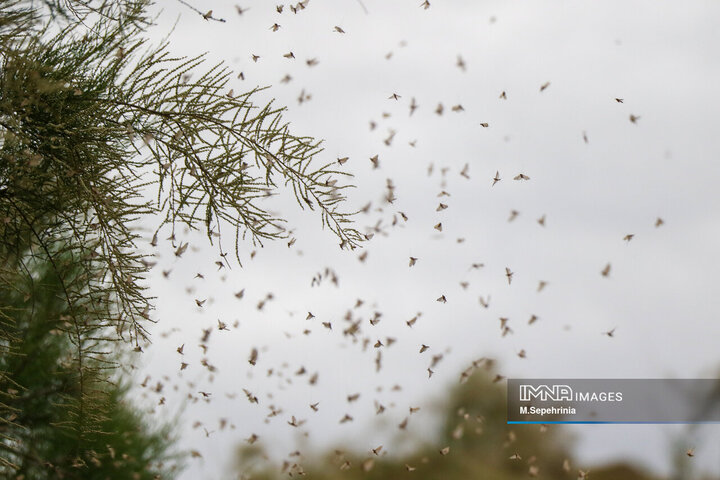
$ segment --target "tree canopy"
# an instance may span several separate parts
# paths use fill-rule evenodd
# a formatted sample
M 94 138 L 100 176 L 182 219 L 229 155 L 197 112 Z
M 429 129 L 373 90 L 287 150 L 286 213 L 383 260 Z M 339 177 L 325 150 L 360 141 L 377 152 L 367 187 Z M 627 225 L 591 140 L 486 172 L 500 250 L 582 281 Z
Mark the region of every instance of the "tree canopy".
M 138 248 L 137 222 L 144 217 L 157 223 L 152 245 L 167 234 L 179 258 L 188 246 L 174 236 L 177 225 L 203 230 L 224 258 L 232 251 L 239 262 L 243 241 L 256 243 L 288 236 L 283 219 L 268 210 L 263 199 L 289 189 L 293 192 L 300 207 L 318 211 L 323 225 L 337 235 L 341 247 L 354 248 L 364 238 L 352 227 L 349 213 L 342 209 L 345 185 L 337 181 L 345 175 L 332 164 L 317 164 L 321 141 L 293 134 L 282 118 L 283 107 L 255 103 L 257 89 L 237 94 L 228 86 L 232 73 L 225 65 L 206 66 L 203 57 L 188 58 L 172 51 L 168 42 L 152 47 L 143 35 L 152 23 L 149 0 L 43 0 L 0 0 L 0 288 L 3 292 L 0 308 L 2 367 L 0 417 L 3 448 L 14 453 L 4 465 L 12 470 L 28 452 L 28 435 L 34 435 L 26 410 L 35 409 L 27 400 L 44 388 L 17 374 L 14 364 L 31 355 L 25 348 L 34 332 L 43 331 L 32 349 L 48 347 L 32 365 L 49 371 L 61 365 L 63 373 L 55 380 L 72 377 L 74 392 L 61 421 L 80 437 L 105 430 L 115 413 L 98 409 L 98 396 L 118 395 L 122 387 L 98 387 L 97 382 L 116 382 L 113 371 L 120 357 L 109 354 L 114 345 L 132 345 L 136 350 L 147 337 L 147 322 L 152 321 L 152 303 L 143 280 L 152 262 Z M 230 249 L 223 246 L 228 234 L 233 239 Z
M 439 431 L 433 436 L 414 437 L 407 431 L 408 417 L 399 425 L 398 433 L 408 436 L 413 447 L 410 452 L 388 454 L 389 448 L 380 447 L 368 452 L 346 449 L 337 449 L 320 453 L 307 451 L 301 465 L 300 459 L 290 458 L 280 467 L 263 462 L 263 445 L 240 445 L 237 450 L 236 469 L 248 478 L 275 479 L 303 473 L 314 479 L 384 479 L 407 478 L 430 479 L 455 479 L 480 478 L 491 480 L 515 480 L 531 478 L 571 479 L 586 478 L 605 480 L 650 480 L 651 476 L 634 466 L 624 463 L 605 465 L 598 468 L 579 468 L 570 449 L 570 438 L 567 431 L 556 425 L 506 425 L 507 408 L 504 388 L 493 380 L 494 374 L 493 362 L 485 361 L 482 369 L 475 370 L 466 383 L 457 384 L 443 399 L 441 407 L 435 413 L 441 420 Z

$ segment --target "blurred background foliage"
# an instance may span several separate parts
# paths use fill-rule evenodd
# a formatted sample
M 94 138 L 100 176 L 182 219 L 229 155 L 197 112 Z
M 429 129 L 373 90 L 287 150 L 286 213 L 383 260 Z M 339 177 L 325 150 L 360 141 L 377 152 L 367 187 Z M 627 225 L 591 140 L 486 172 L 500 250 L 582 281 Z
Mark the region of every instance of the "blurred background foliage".
M 4 338 L 13 338 L 11 354 L 0 355 L 0 390 L 5 408 L 12 413 L 0 425 L 3 440 L 0 444 L 0 475 L 4 478 L 23 479 L 138 479 L 169 478 L 177 468 L 178 457 L 169 453 L 174 440 L 169 424 L 155 427 L 137 407 L 128 402 L 129 385 L 116 372 L 107 374 L 114 364 L 100 364 L 86 371 L 97 373 L 81 377 L 73 362 L 73 346 L 70 340 L 58 330 L 58 325 L 65 321 L 68 307 L 62 297 L 62 285 L 56 270 L 46 263 L 31 263 L 31 276 L 19 276 L 15 290 L 0 285 L 0 294 L 9 313 L 0 324 Z M 92 342 L 92 333 L 80 341 Z M 81 395 L 84 399 L 85 408 L 81 408 Z M 108 357 L 119 360 L 118 354 Z M 79 421 L 85 428 L 76 428 Z
M 623 463 L 586 467 L 577 464 L 572 455 L 572 437 L 559 425 L 507 425 L 506 394 L 504 382 L 494 382 L 495 372 L 490 368 L 476 371 L 466 383 L 458 385 L 449 392 L 438 412 L 441 417 L 441 427 L 437 437 L 430 439 L 414 438 L 416 447 L 407 455 L 399 456 L 381 449 L 378 453 L 336 450 L 289 457 L 281 466 L 270 463 L 263 447 L 258 444 L 239 446 L 236 458 L 235 473 L 239 478 L 269 480 L 301 475 L 316 479 L 359 479 L 372 480 L 406 478 L 434 480 L 462 480 L 474 478 L 489 480 L 515 480 L 532 478 L 561 479 L 586 478 L 596 480 L 657 480 L 639 466 Z

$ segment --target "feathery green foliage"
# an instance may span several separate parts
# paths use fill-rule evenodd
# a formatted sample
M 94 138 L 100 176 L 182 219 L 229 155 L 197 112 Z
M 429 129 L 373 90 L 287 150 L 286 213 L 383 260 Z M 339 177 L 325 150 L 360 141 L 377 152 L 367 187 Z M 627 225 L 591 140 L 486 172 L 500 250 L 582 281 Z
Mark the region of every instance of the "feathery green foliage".
M 66 478 L 98 479 L 117 478 L 150 479 L 171 471 L 175 460 L 167 452 L 173 441 L 167 426 L 155 432 L 148 429 L 142 415 L 126 402 L 127 385 L 113 382 L 115 376 L 108 376 L 108 363 L 96 364 L 92 361 L 81 370 L 72 358 L 76 347 L 63 331 L 69 321 L 60 278 L 53 265 L 31 263 L 27 265 L 33 275 L 30 283 L 15 291 L 0 289 L 9 321 L 0 324 L 0 332 L 4 338 L 12 338 L 11 351 L 0 356 L 0 399 L 8 414 L 0 419 L 0 473 L 13 478 L 41 479 Z M 102 347 L 104 342 L 93 337 L 93 331 L 81 336 L 85 348 L 92 350 Z M 18 274 L 18 285 L 29 279 Z
M 152 22 L 147 16 L 150 0 L 0 0 L 0 291 L 0 347 L 3 365 L 0 399 L 1 447 L 14 449 L 16 455 L 25 455 L 23 425 L 13 423 L 34 408 L 23 395 L 29 386 L 9 374 L 23 355 L 24 336 L 46 322 L 53 327 L 41 338 L 63 338 L 46 351 L 47 369 L 60 369 L 55 376 L 66 379 L 76 391 L 57 404 L 68 413 L 57 425 L 69 427 L 80 440 L 101 431 L 110 417 L 98 408 L 114 390 L 105 388 L 115 364 L 108 351 L 114 341 L 136 345 L 147 338 L 146 328 L 152 305 L 143 282 L 149 264 L 137 248 L 136 222 L 144 216 L 157 219 L 155 239 L 163 226 L 174 236 L 176 225 L 203 230 L 224 257 L 227 253 L 221 242 L 229 232 L 237 259 L 244 240 L 255 243 L 288 236 L 282 220 L 267 210 L 263 199 L 289 187 L 301 207 L 318 211 L 323 224 L 338 236 L 341 247 L 354 248 L 363 239 L 342 209 L 345 185 L 336 183 L 344 174 L 330 164 L 317 166 L 314 160 L 321 149 L 320 141 L 293 135 L 282 119 L 283 108 L 255 104 L 257 90 L 237 95 L 227 89 L 231 71 L 221 65 L 205 68 L 202 57 L 188 58 L 171 55 L 169 45 L 148 46 L 143 35 Z M 53 294 L 59 316 L 36 306 L 40 278 L 47 278 L 49 268 L 57 285 Z

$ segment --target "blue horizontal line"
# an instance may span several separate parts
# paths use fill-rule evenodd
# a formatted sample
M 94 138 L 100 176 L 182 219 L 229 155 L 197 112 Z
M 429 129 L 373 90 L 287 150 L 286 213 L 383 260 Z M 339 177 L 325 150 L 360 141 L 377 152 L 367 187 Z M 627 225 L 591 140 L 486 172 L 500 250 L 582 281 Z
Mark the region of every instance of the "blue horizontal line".
M 507 421 L 507 424 L 539 424 L 543 425 L 556 424 L 719 424 L 720 421 Z

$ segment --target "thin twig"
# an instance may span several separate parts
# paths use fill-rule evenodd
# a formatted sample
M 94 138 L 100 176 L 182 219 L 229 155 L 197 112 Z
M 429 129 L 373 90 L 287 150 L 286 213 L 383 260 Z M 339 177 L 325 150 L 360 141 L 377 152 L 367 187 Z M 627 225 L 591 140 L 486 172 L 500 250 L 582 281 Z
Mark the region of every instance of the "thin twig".
M 198 9 L 185 1 L 186 0 L 176 0 L 197 13 L 201 16 L 206 20 L 211 20 L 223 23 L 227 21 L 222 18 L 217 18 L 212 16 L 212 9 L 207 12 L 203 12 Z

